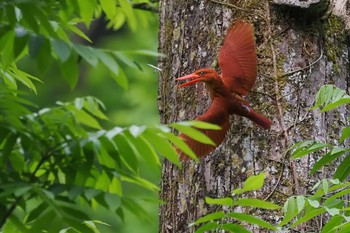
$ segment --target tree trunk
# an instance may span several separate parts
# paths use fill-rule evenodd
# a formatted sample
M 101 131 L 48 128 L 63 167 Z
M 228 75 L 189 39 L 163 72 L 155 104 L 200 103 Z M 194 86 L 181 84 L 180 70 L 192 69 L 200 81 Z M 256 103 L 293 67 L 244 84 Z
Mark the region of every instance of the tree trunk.
M 208 156 L 198 162 L 191 161 L 183 163 L 183 167 L 179 168 L 167 161 L 163 161 L 162 177 L 160 199 L 164 202 L 160 207 L 160 232 L 193 232 L 195 228 L 189 228 L 188 224 L 208 213 L 217 211 L 217 206 L 207 205 L 204 200 L 206 196 L 214 198 L 229 196 L 232 190 L 242 186 L 242 182 L 249 176 L 263 172 L 266 176 L 264 189 L 254 194 L 256 198 L 263 199 L 267 198 L 275 203 L 282 204 L 288 196 L 295 194 L 305 194 L 318 178 L 328 178 L 332 175 L 325 170 L 312 178 L 308 172 L 318 155 L 304 157 L 293 162 L 289 162 L 287 150 L 292 144 L 300 140 L 313 139 L 325 141 L 338 137 L 341 126 L 346 120 L 346 108 L 323 115 L 318 111 L 308 111 L 315 98 L 315 94 L 322 84 L 333 83 L 343 89 L 349 89 L 349 46 L 341 19 L 324 11 L 312 16 L 292 8 L 273 4 L 269 1 L 246 0 L 242 1 L 224 1 L 229 3 L 222 4 L 209 0 L 160 0 L 160 10 L 159 52 L 168 56 L 159 60 L 161 71 L 159 86 L 159 108 L 162 123 L 186 120 L 191 120 L 205 112 L 210 104 L 210 98 L 203 83 L 192 87 L 177 89 L 175 78 L 190 73 L 199 68 L 212 67 L 218 70 L 217 55 L 228 27 L 238 19 L 244 19 L 254 25 L 257 48 L 258 66 L 258 75 L 256 84 L 248 98 L 254 109 L 273 120 L 273 127 L 268 131 L 259 128 L 248 120 L 238 116 L 231 116 L 231 127 L 224 143 Z M 272 223 L 280 219 L 271 213 L 264 218 Z M 318 231 L 320 226 L 316 224 L 307 226 L 307 230 Z M 255 232 L 265 232 L 259 229 L 251 229 Z M 333 119 L 337 119 L 337 125 L 333 124 Z

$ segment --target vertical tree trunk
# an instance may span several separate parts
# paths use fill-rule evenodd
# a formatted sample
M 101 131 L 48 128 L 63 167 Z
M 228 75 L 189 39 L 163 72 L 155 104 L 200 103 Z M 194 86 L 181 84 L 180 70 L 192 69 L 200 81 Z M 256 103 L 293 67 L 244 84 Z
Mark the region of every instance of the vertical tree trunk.
M 287 196 L 294 194 L 304 194 L 313 184 L 314 177 L 309 177 L 309 169 L 314 161 L 315 157 L 306 157 L 294 162 L 288 160 L 287 148 L 297 141 L 312 138 L 323 140 L 327 138 L 338 137 L 340 126 L 331 124 L 336 117 L 340 125 L 346 120 L 346 108 L 324 115 L 319 112 L 307 110 L 313 103 L 315 93 L 322 84 L 333 83 L 344 90 L 349 88 L 349 73 L 348 52 L 349 48 L 341 19 L 332 15 L 320 20 L 317 15 L 313 18 L 301 16 L 295 17 L 293 10 L 275 5 L 271 5 L 270 1 L 247 0 L 243 1 L 225 1 L 230 3 L 220 4 L 210 0 L 160 0 L 160 13 L 159 51 L 168 56 L 159 61 L 161 72 L 159 87 L 159 107 L 162 123 L 193 119 L 204 112 L 210 104 L 210 98 L 203 84 L 181 89 L 176 88 L 175 78 L 190 73 L 199 68 L 212 67 L 218 70 L 217 59 L 218 50 L 223 40 L 227 28 L 238 19 L 244 19 L 254 24 L 257 47 L 258 65 L 258 77 L 254 88 L 248 98 L 254 109 L 273 120 L 274 124 L 270 131 L 265 131 L 253 125 L 250 121 L 237 116 L 231 116 L 231 128 L 224 143 L 208 156 L 198 162 L 185 162 L 181 169 L 167 161 L 163 162 L 161 189 L 160 199 L 165 202 L 160 206 L 160 232 L 193 232 L 194 228 L 188 228 L 188 224 L 205 214 L 216 211 L 215 207 L 207 205 L 203 199 L 207 196 L 215 198 L 228 196 L 233 189 L 241 186 L 243 181 L 251 175 L 265 172 L 266 176 L 265 185 L 261 192 L 254 193 L 256 198 L 267 198 L 281 204 Z M 329 177 L 326 172 L 316 176 L 323 178 Z M 317 232 L 318 226 L 312 228 Z

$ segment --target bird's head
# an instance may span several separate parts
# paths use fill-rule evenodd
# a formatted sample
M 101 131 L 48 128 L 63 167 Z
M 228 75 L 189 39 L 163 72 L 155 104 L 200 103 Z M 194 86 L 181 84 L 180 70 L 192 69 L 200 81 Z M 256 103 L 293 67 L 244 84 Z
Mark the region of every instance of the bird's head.
M 191 80 L 187 82 L 178 86 L 178 87 L 182 87 L 194 84 L 198 82 L 203 82 L 210 86 L 216 82 L 216 81 L 220 81 L 221 83 L 221 79 L 217 72 L 215 70 L 208 68 L 205 68 L 197 70 L 193 73 L 176 79 L 177 80 Z

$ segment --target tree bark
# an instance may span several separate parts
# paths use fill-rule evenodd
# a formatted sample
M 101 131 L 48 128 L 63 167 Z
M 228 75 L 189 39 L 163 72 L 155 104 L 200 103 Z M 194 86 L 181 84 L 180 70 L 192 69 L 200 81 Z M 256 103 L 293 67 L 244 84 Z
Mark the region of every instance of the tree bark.
M 342 19 L 333 15 L 328 15 L 325 11 L 311 19 L 305 15 L 295 14 L 290 8 L 274 5 L 269 1 L 246 0 L 242 1 L 226 1 L 222 4 L 209 0 L 160 0 L 160 11 L 159 52 L 168 55 L 158 61 L 161 71 L 159 85 L 159 109 L 162 123 L 193 119 L 206 111 L 210 104 L 210 98 L 203 83 L 192 87 L 177 89 L 175 78 L 190 73 L 199 68 L 212 67 L 218 70 L 217 55 L 228 27 L 238 19 L 244 19 L 254 25 L 257 48 L 258 66 L 258 75 L 256 84 L 248 98 L 254 109 L 273 120 L 273 125 L 270 131 L 262 130 L 248 120 L 238 116 L 231 116 L 231 128 L 224 143 L 208 156 L 198 162 L 191 161 L 183 163 L 183 167 L 179 168 L 167 161 L 163 161 L 162 177 L 160 198 L 163 202 L 160 207 L 160 232 L 193 232 L 195 228 L 189 228 L 188 224 L 208 213 L 218 211 L 217 206 L 207 205 L 204 200 L 206 196 L 216 198 L 229 196 L 232 190 L 241 186 L 247 177 L 262 172 L 266 174 L 265 185 L 261 191 L 253 193 L 255 198 L 267 199 L 281 205 L 288 196 L 295 194 L 306 194 L 318 178 L 330 178 L 331 174 L 325 169 L 314 177 L 309 175 L 310 168 L 319 155 L 315 154 L 295 161 L 289 161 L 287 150 L 292 144 L 301 140 L 314 139 L 326 142 L 338 137 L 341 127 L 345 124 L 348 111 L 344 108 L 323 115 L 318 111 L 309 111 L 315 98 L 315 94 L 322 84 L 333 83 L 342 89 L 349 90 L 349 41 L 344 30 L 345 26 Z M 281 213 L 270 213 L 262 217 L 273 223 L 280 221 Z M 318 231 L 321 226 L 315 223 L 304 229 Z M 260 229 L 251 228 L 255 232 L 266 232 Z M 333 119 L 338 120 L 334 126 Z

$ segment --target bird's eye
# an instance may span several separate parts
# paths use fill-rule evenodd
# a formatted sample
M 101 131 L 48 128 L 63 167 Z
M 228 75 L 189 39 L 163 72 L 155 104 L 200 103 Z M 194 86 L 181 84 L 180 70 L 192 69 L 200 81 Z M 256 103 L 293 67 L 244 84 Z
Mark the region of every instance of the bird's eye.
M 206 72 L 203 71 L 199 72 L 199 76 L 200 74 L 201 76 L 205 74 L 205 73 Z

